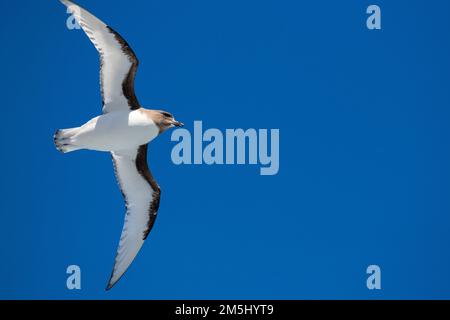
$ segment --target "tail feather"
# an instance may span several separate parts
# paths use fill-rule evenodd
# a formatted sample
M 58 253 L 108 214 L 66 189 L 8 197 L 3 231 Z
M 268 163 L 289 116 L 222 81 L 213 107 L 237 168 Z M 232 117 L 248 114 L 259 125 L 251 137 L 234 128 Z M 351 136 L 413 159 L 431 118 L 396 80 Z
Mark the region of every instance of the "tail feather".
M 54 143 L 57 150 L 63 153 L 66 153 L 74 151 L 81 149 L 81 148 L 73 144 L 72 139 L 72 137 L 77 128 L 72 128 L 74 129 L 62 129 L 56 130 L 55 134 L 54 135 Z

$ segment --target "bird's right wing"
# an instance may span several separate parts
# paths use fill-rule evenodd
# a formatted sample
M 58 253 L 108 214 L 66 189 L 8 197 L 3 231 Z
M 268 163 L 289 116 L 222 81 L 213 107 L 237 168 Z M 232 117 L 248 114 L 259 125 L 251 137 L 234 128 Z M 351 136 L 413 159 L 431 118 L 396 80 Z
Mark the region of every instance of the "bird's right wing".
M 83 8 L 68 0 L 59 0 L 66 5 L 99 53 L 100 59 L 100 84 L 103 102 L 103 112 L 105 113 L 126 108 L 133 110 L 138 109 L 140 106 L 134 91 L 134 81 L 139 62 L 133 51 L 126 41 L 116 32 L 96 17 Z
M 126 203 L 126 207 L 127 211 L 111 277 L 106 290 L 109 290 L 119 280 L 128 268 L 138 253 L 153 226 L 159 206 L 160 196 L 160 188 L 152 176 L 148 168 L 147 161 L 147 145 L 144 145 L 134 150 L 116 152 L 112 152 L 113 162 L 116 176 Z

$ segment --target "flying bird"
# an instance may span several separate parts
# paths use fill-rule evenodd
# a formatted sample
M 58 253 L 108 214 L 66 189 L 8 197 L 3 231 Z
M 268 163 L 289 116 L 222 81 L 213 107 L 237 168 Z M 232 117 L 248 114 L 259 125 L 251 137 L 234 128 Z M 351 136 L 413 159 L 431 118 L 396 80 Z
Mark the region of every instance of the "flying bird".
M 81 126 L 76 128 L 57 130 L 54 136 L 54 142 L 57 149 L 63 153 L 84 149 L 107 152 L 111 152 L 113 163 L 114 171 L 126 205 L 126 212 L 124 224 L 117 251 L 111 276 L 106 289 L 111 289 L 123 275 L 137 255 L 154 224 L 159 206 L 161 190 L 150 171 L 147 162 L 147 147 L 149 142 L 168 129 L 183 126 L 181 122 L 176 121 L 172 115 L 165 111 L 146 109 L 140 105 L 134 91 L 134 80 L 138 65 L 138 59 L 129 45 L 117 32 L 83 8 L 68 0 L 60 0 L 69 10 L 96 48 L 100 57 L 100 85 L 102 100 L 102 114 L 90 120 Z

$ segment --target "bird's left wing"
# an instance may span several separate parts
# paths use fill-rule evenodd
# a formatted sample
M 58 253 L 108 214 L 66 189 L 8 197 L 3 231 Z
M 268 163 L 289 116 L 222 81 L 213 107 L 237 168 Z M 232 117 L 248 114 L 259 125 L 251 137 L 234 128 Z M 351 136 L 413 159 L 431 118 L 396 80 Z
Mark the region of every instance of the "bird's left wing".
M 111 277 L 106 290 L 109 290 L 119 280 L 128 268 L 138 253 L 149 233 L 154 223 L 159 206 L 160 194 L 160 188 L 152 176 L 147 163 L 147 144 L 135 149 L 118 152 L 112 152 L 113 162 L 116 176 L 126 203 L 126 207 L 127 211 Z
M 96 48 L 100 57 L 100 84 L 103 103 L 103 112 L 106 113 L 117 110 L 129 109 L 134 110 L 140 107 L 134 91 L 134 81 L 139 62 L 133 51 L 126 41 L 114 30 L 89 12 L 71 1 L 67 0 L 59 0 L 67 7 Z

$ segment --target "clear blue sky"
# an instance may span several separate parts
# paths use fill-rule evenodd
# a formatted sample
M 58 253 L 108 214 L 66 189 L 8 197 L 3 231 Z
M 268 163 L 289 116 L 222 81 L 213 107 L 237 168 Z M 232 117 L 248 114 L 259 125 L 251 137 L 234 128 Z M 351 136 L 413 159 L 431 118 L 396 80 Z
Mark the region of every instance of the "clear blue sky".
M 0 128 L 2 177 L 0 181 L 0 298 L 57 298 L 61 299 L 126 298 L 166 299 L 179 298 L 450 298 L 450 26 L 448 1 L 375 1 L 382 9 L 382 31 L 369 31 L 365 26 L 367 1 L 211 1 L 207 0 L 187 1 L 78 1 L 126 37 L 141 61 L 135 89 L 143 106 L 169 110 L 191 130 L 194 120 L 202 120 L 205 128 L 280 128 L 280 173 L 275 176 L 260 176 L 258 166 L 175 166 L 169 156 L 174 145 L 168 132 L 150 144 L 149 163 L 163 191 L 159 215 L 152 233 L 129 271 L 111 292 L 104 291 L 111 269 L 125 211 L 108 154 L 84 151 L 61 156 L 53 147 L 53 130 L 79 125 L 101 112 L 98 82 L 98 59 L 96 51 L 81 31 L 66 29 L 66 9 L 57 1 L 1 1 L 0 41 L 2 122 Z M 82 268 L 82 291 L 66 290 L 66 266 L 77 263 Z M 382 291 L 367 291 L 365 269 L 372 263 L 382 268 Z

